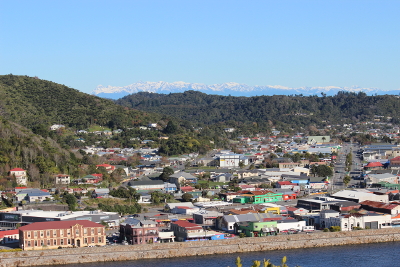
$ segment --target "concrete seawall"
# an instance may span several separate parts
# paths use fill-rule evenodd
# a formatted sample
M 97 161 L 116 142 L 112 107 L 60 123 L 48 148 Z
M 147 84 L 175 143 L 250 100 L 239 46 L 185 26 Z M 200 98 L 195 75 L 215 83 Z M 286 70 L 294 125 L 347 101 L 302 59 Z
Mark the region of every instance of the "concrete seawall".
M 277 250 L 331 246 L 385 242 L 400 241 L 400 229 L 392 229 L 364 230 L 348 232 L 316 233 L 307 235 L 303 234 L 285 235 L 265 237 L 233 239 L 224 240 L 175 243 L 117 246 L 52 250 L 41 250 L 0 253 L 0 267 L 30 266 L 86 263 L 93 262 L 135 260 L 140 259 L 163 258 L 235 253 L 257 251 Z

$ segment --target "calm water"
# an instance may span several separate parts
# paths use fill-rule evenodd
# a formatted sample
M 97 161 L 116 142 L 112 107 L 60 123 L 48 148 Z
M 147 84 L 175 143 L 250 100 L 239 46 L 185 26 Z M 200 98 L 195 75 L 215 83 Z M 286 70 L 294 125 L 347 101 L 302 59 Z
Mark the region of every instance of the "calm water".
M 386 243 L 370 244 L 344 246 L 289 250 L 245 253 L 187 257 L 167 259 L 159 259 L 113 262 L 101 263 L 79 264 L 80 267 L 152 267 L 160 266 L 163 267 L 167 266 L 180 267 L 202 267 L 206 266 L 215 267 L 235 267 L 235 260 L 237 256 L 241 256 L 243 267 L 250 267 L 253 260 L 271 259 L 272 263 L 279 265 L 283 256 L 287 256 L 287 264 L 291 267 L 298 265 L 303 267 L 346 266 L 356 267 L 360 266 L 365 267 L 391 267 L 400 266 L 400 257 L 398 253 L 400 249 L 400 242 L 390 242 Z M 77 265 L 61 265 L 68 267 Z

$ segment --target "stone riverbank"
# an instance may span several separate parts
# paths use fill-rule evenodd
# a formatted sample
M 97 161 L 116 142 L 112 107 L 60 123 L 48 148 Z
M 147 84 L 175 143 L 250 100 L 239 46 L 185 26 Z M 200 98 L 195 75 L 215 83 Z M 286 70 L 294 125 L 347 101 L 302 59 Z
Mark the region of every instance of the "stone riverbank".
M 54 250 L 43 250 L 12 252 L 8 252 L 0 253 L 0 267 L 35 266 L 46 265 L 69 264 L 109 261 L 120 261 L 142 259 L 163 258 L 235 253 L 258 251 L 277 250 L 331 246 L 372 243 L 400 241 L 400 228 L 392 228 L 394 229 L 363 230 L 348 232 L 336 232 L 305 234 L 284 235 L 252 238 L 243 238 L 211 241 L 181 242 L 158 244 L 96 247 L 90 248 L 77 248 Z

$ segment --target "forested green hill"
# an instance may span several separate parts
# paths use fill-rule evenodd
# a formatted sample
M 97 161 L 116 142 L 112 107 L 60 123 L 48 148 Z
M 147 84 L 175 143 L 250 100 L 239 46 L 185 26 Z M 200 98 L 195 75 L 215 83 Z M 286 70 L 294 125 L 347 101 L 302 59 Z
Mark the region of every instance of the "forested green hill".
M 28 171 L 31 182 L 36 182 L 36 186 L 42 185 L 53 185 L 54 179 L 51 174 L 56 173 L 76 173 L 80 161 L 76 154 L 63 149 L 52 138 L 44 138 L 38 135 L 33 134 L 31 130 L 5 119 L 0 116 L 0 190 L 11 187 L 12 183 L 16 181 L 5 178 L 9 170 L 17 167 L 22 168 Z
M 209 95 L 195 91 L 188 91 L 183 93 L 168 94 L 142 93 L 133 94 L 117 100 L 117 104 L 150 112 L 159 112 L 190 121 L 211 125 L 216 123 L 233 121 L 245 123 L 254 121 L 259 127 L 269 124 L 278 125 L 282 124 L 295 128 L 300 126 L 305 127 L 312 124 L 322 125 L 325 120 L 327 124 L 340 124 L 374 119 L 374 115 L 393 117 L 394 122 L 399 122 L 400 106 L 400 99 L 396 96 L 387 95 L 377 96 L 368 96 L 364 93 L 339 92 L 336 96 L 303 96 L 299 95 L 291 96 L 276 95 L 272 96 L 240 97 Z
M 81 128 L 86 128 L 93 124 L 112 127 L 126 127 L 145 124 L 155 121 L 161 117 L 154 114 L 149 115 L 141 111 L 125 108 L 115 104 L 113 101 L 83 93 L 63 85 L 48 81 L 26 76 L 19 76 L 11 75 L 0 75 L 0 114 L 6 118 L 29 128 L 33 128 L 38 125 L 44 125 L 61 124 L 78 129 Z

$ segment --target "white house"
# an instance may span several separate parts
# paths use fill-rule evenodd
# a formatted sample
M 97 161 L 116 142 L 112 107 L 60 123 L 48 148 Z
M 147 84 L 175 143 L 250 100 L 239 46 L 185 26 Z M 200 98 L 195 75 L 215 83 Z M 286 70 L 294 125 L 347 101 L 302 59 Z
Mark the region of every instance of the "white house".
M 71 180 L 70 181 L 70 176 L 65 174 L 59 174 L 55 176 L 55 183 L 58 184 L 70 184 Z
M 27 185 L 27 175 L 26 170 L 24 170 L 20 168 L 13 168 L 15 169 L 11 169 L 9 173 L 10 173 L 10 176 L 15 176 L 17 184 L 22 185 Z
M 57 124 L 53 124 L 55 125 L 50 126 L 50 130 L 54 130 L 53 131 L 57 130 L 61 128 L 65 128 L 65 126 L 63 125 Z
M 330 210 L 326 210 L 320 212 L 320 222 L 322 228 L 328 228 L 332 226 L 340 226 L 342 231 L 351 231 L 355 227 L 365 228 L 369 229 L 373 229 L 392 228 L 392 218 L 390 214 L 385 214 L 373 212 L 358 213 L 350 214 L 339 215 L 339 212 Z

